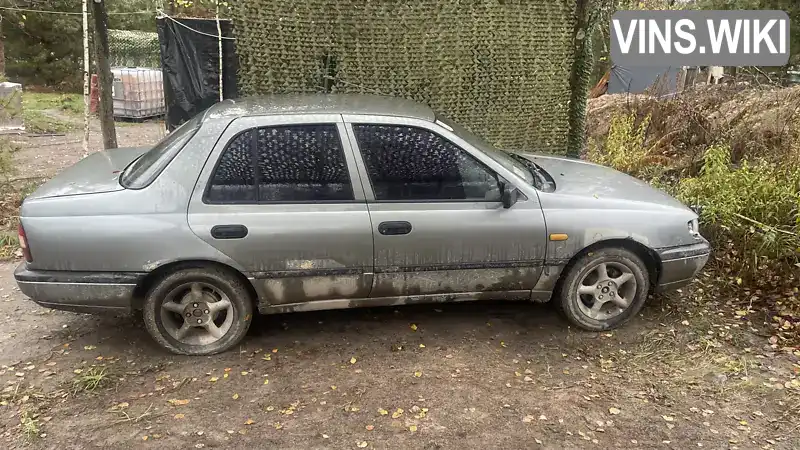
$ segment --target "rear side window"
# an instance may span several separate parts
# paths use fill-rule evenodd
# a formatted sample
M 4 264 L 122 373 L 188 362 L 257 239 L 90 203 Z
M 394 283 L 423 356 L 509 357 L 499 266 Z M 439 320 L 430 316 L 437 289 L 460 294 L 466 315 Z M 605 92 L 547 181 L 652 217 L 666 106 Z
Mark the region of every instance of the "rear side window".
M 428 130 L 409 126 L 383 125 L 352 125 L 359 148 L 362 153 L 375 196 L 377 201 L 500 201 L 499 183 L 496 174 L 465 151 L 448 140 Z
M 211 203 L 276 203 L 341 202 L 354 200 L 353 192 L 342 144 L 337 128 L 332 124 L 267 127 L 250 130 L 235 137 L 223 151 L 209 183 L 206 200 Z

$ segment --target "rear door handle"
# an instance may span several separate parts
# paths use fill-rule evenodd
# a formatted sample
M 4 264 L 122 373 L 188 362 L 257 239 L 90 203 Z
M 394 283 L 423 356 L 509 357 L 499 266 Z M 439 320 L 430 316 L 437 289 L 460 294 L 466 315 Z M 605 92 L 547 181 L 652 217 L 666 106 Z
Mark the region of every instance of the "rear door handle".
M 246 226 L 238 224 L 233 225 L 216 225 L 212 227 L 211 232 L 211 237 L 218 239 L 240 239 L 246 237 L 248 233 L 248 230 Z
M 379 233 L 383 235 L 400 235 L 409 234 L 412 230 L 412 226 L 409 222 L 405 221 L 391 221 L 387 222 L 383 222 L 379 224 L 378 229 Z

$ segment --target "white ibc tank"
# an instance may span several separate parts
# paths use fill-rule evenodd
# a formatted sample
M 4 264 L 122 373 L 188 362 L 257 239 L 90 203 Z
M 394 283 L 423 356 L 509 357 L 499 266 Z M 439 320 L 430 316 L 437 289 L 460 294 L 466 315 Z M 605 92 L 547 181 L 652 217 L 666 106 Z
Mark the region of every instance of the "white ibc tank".
M 2 82 L 0 85 L 0 134 L 7 133 L 18 133 L 24 130 L 23 118 L 22 93 L 22 88 L 21 84 L 8 82 Z
M 166 109 L 163 89 L 162 74 L 161 69 L 135 68 L 116 68 L 112 69 L 113 78 L 112 89 L 114 116 L 128 118 L 144 118 L 157 116 L 165 114 Z

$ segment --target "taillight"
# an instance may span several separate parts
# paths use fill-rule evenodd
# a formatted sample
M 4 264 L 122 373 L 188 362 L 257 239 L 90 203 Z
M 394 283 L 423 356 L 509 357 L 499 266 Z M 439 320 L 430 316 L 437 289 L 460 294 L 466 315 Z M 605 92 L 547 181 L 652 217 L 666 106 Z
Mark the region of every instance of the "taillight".
M 21 222 L 18 227 L 19 244 L 26 262 L 32 262 L 32 258 L 28 244 L 24 229 Z

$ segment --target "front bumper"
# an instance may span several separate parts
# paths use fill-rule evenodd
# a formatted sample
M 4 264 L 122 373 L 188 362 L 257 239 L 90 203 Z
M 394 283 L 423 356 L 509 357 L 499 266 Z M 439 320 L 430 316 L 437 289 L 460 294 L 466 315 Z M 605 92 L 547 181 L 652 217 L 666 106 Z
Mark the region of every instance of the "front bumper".
M 22 263 L 15 269 L 14 276 L 21 291 L 39 305 L 50 308 L 85 313 L 128 313 L 132 308 L 133 293 L 137 285 L 144 277 L 145 273 L 115 272 L 36 271 L 27 269 L 27 263 Z
M 684 286 L 690 283 L 702 269 L 707 262 L 710 254 L 710 246 L 707 240 L 701 237 L 698 243 L 682 246 L 658 249 L 657 251 L 661 260 L 661 269 L 656 290 L 660 292 L 676 289 Z

